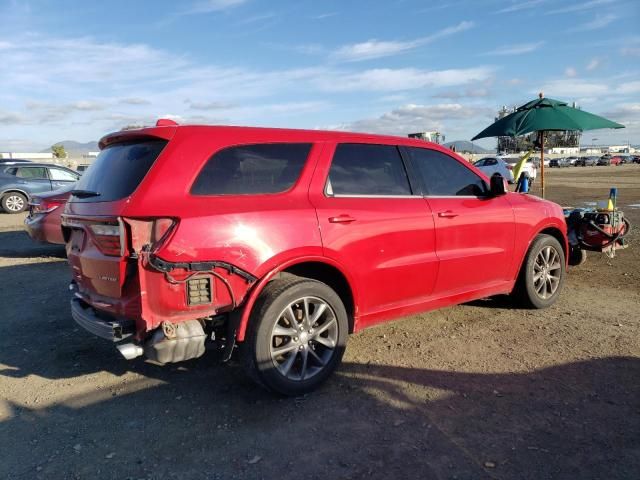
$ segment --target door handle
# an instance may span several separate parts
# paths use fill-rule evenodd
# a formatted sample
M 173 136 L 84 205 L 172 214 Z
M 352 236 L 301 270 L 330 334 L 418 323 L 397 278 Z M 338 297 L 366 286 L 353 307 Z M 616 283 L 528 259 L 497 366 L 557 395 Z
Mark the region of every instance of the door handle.
M 333 217 L 329 217 L 328 221 L 331 223 L 350 223 L 356 220 L 356 219 L 348 215 L 341 215 Z
M 449 210 L 441 212 L 438 213 L 438 217 L 445 218 L 453 218 L 458 216 L 458 214 L 453 212 Z

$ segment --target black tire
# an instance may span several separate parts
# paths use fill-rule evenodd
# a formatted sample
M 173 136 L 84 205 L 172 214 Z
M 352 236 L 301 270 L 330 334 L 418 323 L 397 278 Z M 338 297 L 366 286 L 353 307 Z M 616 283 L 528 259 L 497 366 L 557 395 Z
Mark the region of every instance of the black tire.
M 26 196 L 19 192 L 9 192 L 2 197 L 1 204 L 4 211 L 11 214 L 15 214 L 23 212 L 28 207 L 28 201 Z
M 577 266 L 581 265 L 585 263 L 587 259 L 587 252 L 583 249 L 579 247 L 570 247 L 569 256 L 568 262 L 570 266 Z
M 252 310 L 245 340 L 240 346 L 243 366 L 249 377 L 268 390 L 287 396 L 297 396 L 313 391 L 327 379 L 341 362 L 346 345 L 348 334 L 348 317 L 344 306 L 340 298 L 333 289 L 321 282 L 291 275 L 271 281 L 264 289 Z M 273 336 L 276 323 L 280 328 L 287 319 L 284 311 L 290 306 L 302 305 L 297 302 L 306 298 L 326 304 L 323 315 L 309 330 L 302 331 L 303 320 L 290 327 L 293 332 L 300 326 L 300 337 L 286 336 Z M 331 329 L 333 348 L 329 348 L 315 341 L 312 336 L 313 328 L 319 322 L 331 323 Z M 289 371 L 300 370 L 299 378 L 295 379 L 284 374 L 285 364 L 294 356 Z M 286 355 L 274 357 L 273 352 L 279 348 L 295 345 L 299 345 Z M 309 378 L 305 378 L 306 366 L 315 363 L 313 372 Z M 314 359 L 319 355 L 326 360 L 324 364 Z M 316 329 L 321 330 L 326 323 L 321 323 Z M 305 350 L 313 350 L 314 358 Z M 300 308 L 294 311 L 303 315 Z M 283 341 L 278 345 L 273 345 L 278 340 Z M 306 356 L 308 363 L 302 363 Z M 278 363 L 280 357 L 283 361 Z
M 561 245 L 552 235 L 539 234 L 533 241 L 524 259 L 514 291 L 511 295 L 524 307 L 538 309 L 547 308 L 555 303 L 563 287 L 566 271 L 565 255 Z M 553 269 L 543 267 L 546 252 L 555 252 L 554 259 L 557 255 L 557 261 L 552 262 Z M 557 283 L 546 279 L 548 273 L 552 278 L 558 277 Z M 551 291 L 553 285 L 555 285 L 555 290 Z M 543 271 L 545 280 L 541 275 Z

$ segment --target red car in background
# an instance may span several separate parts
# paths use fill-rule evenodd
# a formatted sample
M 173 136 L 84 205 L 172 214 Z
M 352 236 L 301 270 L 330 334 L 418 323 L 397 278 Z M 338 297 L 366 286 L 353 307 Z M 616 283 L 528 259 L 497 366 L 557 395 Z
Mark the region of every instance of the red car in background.
M 61 226 L 61 214 L 64 209 L 64 205 L 69 198 L 72 187 L 59 190 L 33 197 L 29 203 L 29 214 L 25 220 L 25 228 L 30 237 L 34 240 L 40 242 L 56 244 L 64 244 Z
M 620 156 L 614 156 L 610 158 L 610 163 L 608 164 L 618 166 L 624 163 L 623 158 Z

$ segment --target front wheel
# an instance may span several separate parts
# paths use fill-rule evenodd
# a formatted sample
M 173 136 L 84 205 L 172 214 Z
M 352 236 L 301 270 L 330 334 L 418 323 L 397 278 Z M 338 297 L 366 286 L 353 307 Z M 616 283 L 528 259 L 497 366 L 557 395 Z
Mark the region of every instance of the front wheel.
M 533 241 L 528 251 L 521 269 L 513 295 L 526 307 L 540 309 L 549 307 L 556 301 L 563 286 L 566 270 L 564 252 L 558 240 L 549 235 L 540 234 Z
M 10 192 L 3 196 L 1 201 L 2 207 L 6 212 L 12 214 L 16 214 L 24 211 L 27 207 L 27 200 L 26 196 L 20 193 L 16 192 Z
M 254 306 L 245 340 L 241 347 L 245 369 L 251 378 L 269 390 L 285 395 L 299 395 L 312 391 L 328 378 L 340 363 L 345 349 L 348 333 L 348 320 L 345 308 L 339 296 L 324 283 L 291 275 L 271 282 L 267 285 Z

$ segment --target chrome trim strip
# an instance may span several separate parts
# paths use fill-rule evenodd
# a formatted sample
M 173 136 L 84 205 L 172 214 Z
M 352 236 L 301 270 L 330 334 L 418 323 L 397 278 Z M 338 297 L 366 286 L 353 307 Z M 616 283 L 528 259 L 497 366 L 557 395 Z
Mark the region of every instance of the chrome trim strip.
M 339 194 L 332 195 L 327 195 L 327 198 L 386 198 L 407 199 L 420 199 L 424 198 L 420 195 L 361 195 Z

